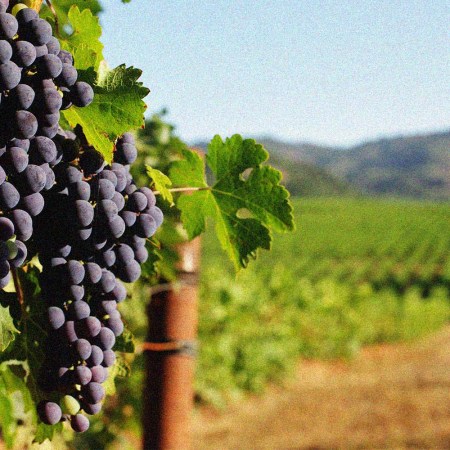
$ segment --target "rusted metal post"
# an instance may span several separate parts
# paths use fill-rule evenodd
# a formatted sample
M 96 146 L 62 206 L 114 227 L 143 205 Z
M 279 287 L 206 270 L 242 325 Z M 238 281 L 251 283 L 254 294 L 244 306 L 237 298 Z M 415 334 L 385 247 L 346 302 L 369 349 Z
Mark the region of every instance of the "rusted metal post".
M 180 258 L 178 266 L 178 288 L 170 288 L 152 295 L 148 308 L 149 329 L 147 342 L 145 346 L 146 360 L 146 379 L 144 391 L 143 426 L 143 449 L 148 450 L 182 450 L 190 448 L 191 438 L 191 417 L 193 405 L 193 386 L 195 367 L 196 343 L 198 316 L 198 281 L 200 261 L 200 237 L 190 242 L 180 244 L 177 248 Z

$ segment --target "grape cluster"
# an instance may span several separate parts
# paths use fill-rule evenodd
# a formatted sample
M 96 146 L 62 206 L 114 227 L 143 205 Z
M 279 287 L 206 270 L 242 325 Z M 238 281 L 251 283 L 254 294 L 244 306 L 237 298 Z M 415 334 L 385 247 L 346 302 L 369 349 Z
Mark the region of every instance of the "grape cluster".
M 10 279 L 10 268 L 21 267 L 29 253 L 25 244 L 33 235 L 34 218 L 40 214 L 44 207 L 43 192 L 52 189 L 55 179 L 54 169 L 64 158 L 63 150 L 54 139 L 58 134 L 60 111 L 74 104 L 80 107 L 89 105 L 93 98 L 93 90 L 88 84 L 77 80 L 78 75 L 69 52 L 60 49 L 59 41 L 52 34 L 52 29 L 48 22 L 39 18 L 37 12 L 19 3 L 10 9 L 8 0 L 1 0 L 0 5 L 0 118 L 0 213 L 4 235 L 0 236 L 0 288 L 4 288 Z
M 116 362 L 113 348 L 117 336 L 122 334 L 124 327 L 117 305 L 126 298 L 126 290 L 121 280 L 128 283 L 136 281 L 141 273 L 140 265 L 147 260 L 146 239 L 153 235 L 162 222 L 162 212 L 157 206 L 153 192 L 147 188 L 137 188 L 129 171 L 129 165 L 136 159 L 137 153 L 132 135 L 127 133 L 117 141 L 112 165 L 106 165 L 98 152 L 73 136 L 60 137 L 62 147 L 70 150 L 72 161 L 60 163 L 55 169 L 55 185 L 45 196 L 45 207 L 37 222 L 35 240 L 43 268 L 41 285 L 44 298 L 48 303 L 48 318 L 50 329 L 48 358 L 44 365 L 41 380 L 43 389 L 64 394 L 59 404 L 45 401 L 39 408 L 41 420 L 50 424 L 69 418 L 75 431 L 84 431 L 90 425 L 87 417 L 79 412 L 95 414 L 101 410 L 101 402 L 105 394 L 102 384 L 107 378 L 107 369 Z M 48 233 L 53 237 L 49 244 Z
M 0 117 L 7 119 L 0 121 L 0 290 L 10 281 L 10 267 L 20 267 L 26 259 L 37 254 L 42 265 L 41 280 L 42 298 L 47 303 L 48 342 L 39 382 L 48 399 L 38 403 L 38 413 L 41 420 L 49 425 L 68 420 L 75 431 L 84 432 L 89 426 L 87 415 L 99 413 L 105 393 L 102 384 L 108 377 L 108 368 L 115 364 L 114 344 L 125 328 L 116 305 L 126 298 L 125 284 L 136 281 L 141 273 L 140 265 L 148 259 L 146 240 L 154 234 L 163 221 L 163 215 L 150 188 L 137 188 L 128 169 L 138 156 L 133 137 L 127 132 L 116 141 L 113 162 L 108 166 L 99 152 L 88 144 L 81 128 L 66 132 L 59 127 L 60 111 L 74 106 L 83 107 L 92 103 L 94 93 L 90 85 L 79 80 L 71 53 L 60 49 L 59 41 L 53 36 L 51 26 L 33 10 L 19 3 L 10 8 L 8 0 L 0 0 Z

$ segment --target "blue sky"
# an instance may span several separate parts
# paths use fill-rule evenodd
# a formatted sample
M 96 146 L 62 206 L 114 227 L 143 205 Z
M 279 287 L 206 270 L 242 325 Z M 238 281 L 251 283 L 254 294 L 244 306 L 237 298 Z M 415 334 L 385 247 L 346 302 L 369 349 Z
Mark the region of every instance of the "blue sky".
M 101 19 L 104 30 L 105 55 L 111 67 L 123 63 L 143 69 L 142 82 L 152 90 L 147 99 L 149 114 L 166 106 L 181 138 L 191 142 L 218 134 L 225 137 L 237 132 L 247 136 L 270 135 L 291 141 L 301 141 L 344 146 L 383 136 L 450 129 L 450 3 L 446 0 L 373 0 L 336 1 L 244 0 L 232 1 L 134 0 L 124 6 L 117 0 L 107 0 Z

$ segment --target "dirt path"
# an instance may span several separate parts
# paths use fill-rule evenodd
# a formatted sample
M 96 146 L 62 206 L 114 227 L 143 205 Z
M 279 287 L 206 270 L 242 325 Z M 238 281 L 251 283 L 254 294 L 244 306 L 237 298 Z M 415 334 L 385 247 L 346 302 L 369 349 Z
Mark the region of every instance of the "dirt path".
M 245 450 L 256 449 L 395 449 L 450 449 L 450 326 L 438 333 L 413 344 L 384 345 L 364 349 L 358 358 L 349 363 L 335 362 L 302 362 L 299 366 L 296 379 L 284 389 L 272 388 L 261 398 L 251 398 L 231 407 L 225 413 L 218 413 L 206 408 L 197 413 L 194 422 L 194 450 L 220 450 L 233 449 Z

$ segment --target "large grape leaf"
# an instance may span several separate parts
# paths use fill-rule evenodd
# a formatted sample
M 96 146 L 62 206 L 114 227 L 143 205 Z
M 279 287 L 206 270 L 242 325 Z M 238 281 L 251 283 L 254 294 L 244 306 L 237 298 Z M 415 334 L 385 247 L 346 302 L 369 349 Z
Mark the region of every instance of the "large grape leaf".
M 10 344 L 15 338 L 19 331 L 14 324 L 13 319 L 10 313 L 9 307 L 4 307 L 0 304 L 0 352 L 3 352 Z
M 184 159 L 173 163 L 170 170 L 170 177 L 174 186 L 184 186 L 198 188 L 187 195 L 180 196 L 177 201 L 177 206 L 181 211 L 181 219 L 191 239 L 205 231 L 207 217 L 212 217 L 215 221 L 217 234 L 222 246 L 227 252 L 237 268 L 246 267 L 250 258 L 255 257 L 258 248 L 271 249 L 271 230 L 286 231 L 294 229 L 292 207 L 289 201 L 289 193 L 280 183 L 282 173 L 263 163 L 268 159 L 268 152 L 253 140 L 235 135 L 224 142 L 219 136 L 215 136 L 209 145 L 206 161 L 215 179 L 211 187 L 206 183 L 205 166 L 201 157 L 194 152 L 185 150 Z
M 111 162 L 114 148 L 114 143 L 117 137 L 128 131 L 141 127 L 144 123 L 144 114 L 146 106 L 142 99 L 150 92 L 138 80 L 142 74 L 141 70 L 123 65 L 111 70 L 106 69 L 102 64 L 94 86 L 94 100 L 88 107 L 80 108 L 74 106 L 62 112 L 70 127 L 81 126 L 88 142 L 104 155 L 106 161 Z

